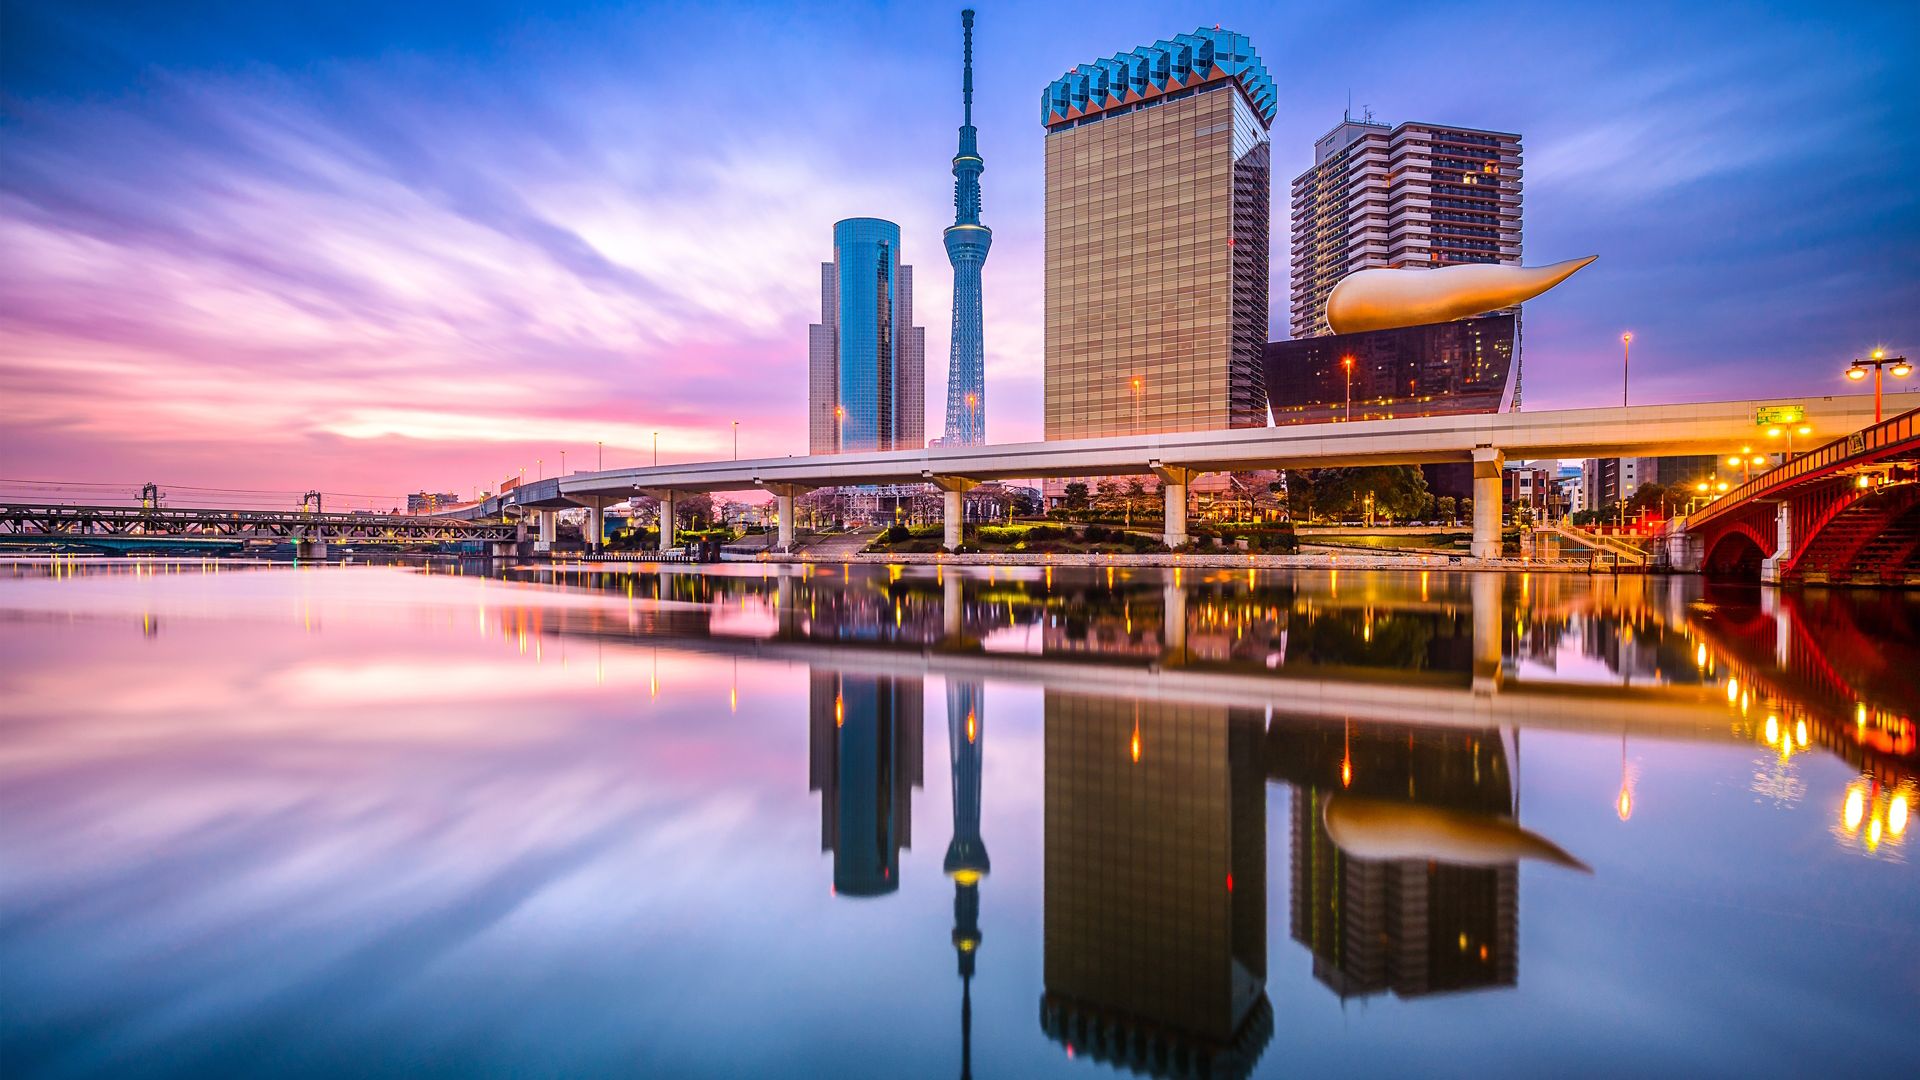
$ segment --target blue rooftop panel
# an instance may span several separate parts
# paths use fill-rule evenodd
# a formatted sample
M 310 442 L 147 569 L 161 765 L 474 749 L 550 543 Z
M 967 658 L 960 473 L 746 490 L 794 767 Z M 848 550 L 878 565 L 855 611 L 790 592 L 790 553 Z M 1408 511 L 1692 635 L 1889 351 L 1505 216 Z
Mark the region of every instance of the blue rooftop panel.
M 1080 65 L 1047 86 L 1042 94 L 1041 115 L 1043 126 L 1051 127 L 1119 106 L 1222 77 L 1231 78 L 1241 86 L 1265 124 L 1271 125 L 1277 111 L 1277 94 L 1272 79 L 1247 36 L 1223 29 L 1201 29 Z

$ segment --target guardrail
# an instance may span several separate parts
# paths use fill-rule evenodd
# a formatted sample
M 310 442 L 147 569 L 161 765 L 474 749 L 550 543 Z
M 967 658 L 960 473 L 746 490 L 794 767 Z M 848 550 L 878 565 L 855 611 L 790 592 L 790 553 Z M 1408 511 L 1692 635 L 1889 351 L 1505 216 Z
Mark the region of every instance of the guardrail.
M 1914 439 L 1920 432 L 1920 409 L 1914 409 L 1838 439 L 1793 458 L 1772 470 L 1743 483 L 1685 520 L 1691 529 L 1743 508 L 1745 503 L 1797 483 L 1806 477 L 1828 471 L 1856 457 L 1863 457 Z

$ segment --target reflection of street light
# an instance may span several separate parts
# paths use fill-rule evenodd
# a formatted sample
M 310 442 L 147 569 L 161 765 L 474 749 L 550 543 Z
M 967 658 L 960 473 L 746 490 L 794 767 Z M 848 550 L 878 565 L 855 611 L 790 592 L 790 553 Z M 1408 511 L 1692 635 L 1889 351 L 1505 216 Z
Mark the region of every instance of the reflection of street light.
M 1912 367 L 1904 356 L 1886 358 L 1884 348 L 1875 348 L 1867 359 L 1855 359 L 1846 371 L 1846 376 L 1852 381 L 1860 381 L 1865 378 L 1869 368 L 1873 371 L 1874 381 L 1875 423 L 1880 423 L 1882 418 L 1882 368 L 1890 368 L 1890 373 L 1897 378 L 1904 378 L 1912 372 Z

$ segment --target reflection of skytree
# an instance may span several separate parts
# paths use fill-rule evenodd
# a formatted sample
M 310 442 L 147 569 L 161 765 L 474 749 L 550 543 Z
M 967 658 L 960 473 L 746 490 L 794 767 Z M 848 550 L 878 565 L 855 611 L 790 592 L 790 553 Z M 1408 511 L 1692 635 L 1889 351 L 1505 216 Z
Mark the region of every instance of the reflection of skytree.
M 970 984 L 982 935 L 979 928 L 979 883 L 990 870 L 990 862 L 980 831 L 982 768 L 984 730 L 983 685 L 949 680 L 947 692 L 953 799 L 953 837 L 945 858 L 944 870 L 955 882 L 953 944 L 958 956 L 958 972 L 963 982 L 962 1013 L 962 1077 L 970 1077 Z
M 811 673 L 809 787 L 822 792 L 822 850 L 833 851 L 835 893 L 867 897 L 893 892 L 899 887 L 899 850 L 911 847 L 911 788 L 922 785 L 922 685 L 917 681 L 816 671 Z

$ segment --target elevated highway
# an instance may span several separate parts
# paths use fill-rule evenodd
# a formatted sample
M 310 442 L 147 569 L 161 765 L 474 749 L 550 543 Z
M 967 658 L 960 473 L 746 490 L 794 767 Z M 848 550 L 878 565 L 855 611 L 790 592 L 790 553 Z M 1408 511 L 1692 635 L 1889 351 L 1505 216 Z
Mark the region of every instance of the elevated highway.
M 1806 422 L 1822 433 L 1848 433 L 1872 424 L 1872 395 L 1846 395 L 1811 399 L 1748 399 L 1705 403 L 1450 416 L 1169 433 L 992 445 L 682 463 L 574 474 L 522 486 L 460 512 L 474 519 L 527 511 L 541 514 L 543 534 L 552 511 L 580 505 L 592 510 L 588 542 L 597 541 L 599 511 L 636 494 L 652 495 L 669 507 L 676 493 L 768 489 L 778 501 L 781 548 L 791 546 L 794 496 L 807 490 L 838 486 L 931 482 L 946 493 L 946 547 L 959 546 L 961 494 L 981 481 L 1155 473 L 1162 482 L 1166 508 L 1165 540 L 1171 548 L 1186 543 L 1186 487 L 1194 476 L 1218 471 L 1471 462 L 1475 468 L 1474 556 L 1498 556 L 1501 473 L 1506 458 L 1717 455 L 1754 438 L 1756 410 L 1767 405 L 1804 405 Z

